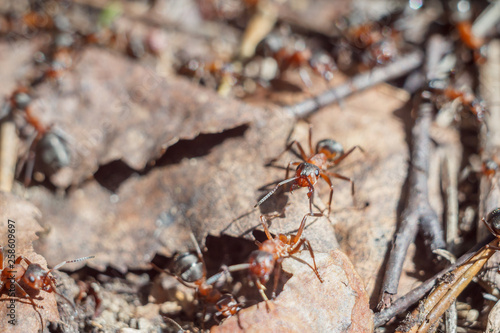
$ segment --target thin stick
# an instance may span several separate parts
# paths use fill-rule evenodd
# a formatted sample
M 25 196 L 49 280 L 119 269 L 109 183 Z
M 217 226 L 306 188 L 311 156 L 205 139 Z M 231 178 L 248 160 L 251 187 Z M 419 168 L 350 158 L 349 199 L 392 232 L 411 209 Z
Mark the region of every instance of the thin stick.
M 434 106 L 430 99 L 431 95 L 430 91 L 423 91 L 417 109 L 417 117 L 412 132 L 411 166 L 409 177 L 409 185 L 410 191 L 407 206 L 402 215 L 402 221 L 398 230 L 394 237 L 393 246 L 390 253 L 381 291 L 379 308 L 389 307 L 392 300 L 392 296 L 397 294 L 398 287 L 403 265 L 409 245 L 413 242 L 420 224 L 427 242 L 432 250 L 446 247 L 444 234 L 437 215 L 430 205 L 428 198 L 428 178 L 431 141 L 429 132 L 432 121 Z M 442 56 L 448 49 L 442 36 L 436 35 L 431 37 L 427 50 L 427 81 L 434 80 L 435 70 Z
M 423 58 L 423 54 L 419 51 L 415 51 L 411 53 L 403 56 L 394 62 L 384 67 L 377 67 L 370 71 L 365 73 L 361 73 L 345 83 L 332 89 L 328 90 L 320 95 L 303 101 L 297 104 L 283 108 L 298 118 L 305 118 L 321 108 L 336 103 L 349 96 L 380 83 L 400 77 L 417 68 L 422 64 Z
M 403 313 L 405 311 L 411 306 L 417 302 L 429 291 L 434 287 L 438 280 L 442 278 L 447 273 L 451 271 L 468 260 L 481 248 L 493 240 L 493 236 L 489 235 L 488 237 L 477 244 L 468 252 L 460 257 L 455 264 L 444 269 L 429 279 L 424 282 L 416 288 L 391 303 L 390 307 L 383 310 L 375 314 L 374 319 L 374 328 L 379 327 L 385 324 L 392 318 L 399 314 Z

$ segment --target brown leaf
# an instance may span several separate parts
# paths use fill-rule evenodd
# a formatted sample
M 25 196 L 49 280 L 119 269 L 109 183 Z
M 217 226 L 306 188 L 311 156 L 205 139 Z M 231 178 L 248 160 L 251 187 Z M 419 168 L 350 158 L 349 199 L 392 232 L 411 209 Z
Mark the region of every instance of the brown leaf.
M 261 332 L 264 327 L 266 332 L 373 332 L 373 314 L 369 308 L 368 297 L 361 279 L 348 259 L 342 252 L 336 250 L 329 254 L 323 253 L 316 253 L 316 261 L 318 265 L 318 270 L 325 282 L 320 283 L 316 276 L 308 266 L 292 258 L 284 260 L 282 269 L 294 275 L 285 285 L 283 291 L 274 301 L 270 301 L 270 309 L 268 313 L 264 301 L 240 312 L 236 315 L 224 321 L 222 325 L 213 327 L 211 332 Z M 307 251 L 303 251 L 298 257 L 303 260 L 311 261 Z
M 202 133 L 218 133 L 226 129 L 248 123 L 251 113 L 251 108 L 234 101 L 221 98 L 214 92 L 191 84 L 185 80 L 173 77 L 164 78 L 156 73 L 154 69 L 145 67 L 124 57 L 94 48 L 88 48 L 82 52 L 74 69 L 63 77 L 60 90 L 55 89 L 54 82 L 46 82 L 33 92 L 40 97 L 33 102 L 35 113 L 41 117 L 46 124 L 54 124 L 64 132 L 73 151 L 70 172 L 66 169 L 65 175 L 52 178 L 58 187 L 66 187 L 72 184 L 77 184 L 90 177 L 99 166 L 120 159 L 133 169 L 140 170 L 163 153 L 165 149 L 182 139 L 191 139 Z
M 37 221 L 40 217 L 40 212 L 31 204 L 13 195 L 4 193 L 0 193 L 0 244 L 3 245 L 5 250 L 8 250 L 8 219 L 15 222 L 10 224 L 15 226 L 14 232 L 15 238 L 15 257 L 22 255 L 32 262 L 40 264 L 44 268 L 46 268 L 46 262 L 44 258 L 33 251 L 32 243 L 37 237 L 35 233 L 42 230 Z M 18 298 L 15 299 L 15 313 L 13 313 L 6 307 L 11 304 L 11 298 L 4 289 L 0 296 L 0 331 L 5 332 L 37 332 L 41 327 L 41 323 L 40 318 L 43 318 L 44 325 L 49 321 L 59 321 L 59 316 L 56 301 L 54 293 L 49 293 L 42 291 L 36 294 L 30 293 L 38 306 L 42 306 L 43 309 L 35 309 L 28 299 L 18 292 Z M 12 319 L 16 319 L 16 325 L 11 325 L 8 321 Z M 7 264 L 7 252 L 4 253 L 6 257 L 4 263 Z M 12 314 L 12 317 L 8 317 L 7 314 Z

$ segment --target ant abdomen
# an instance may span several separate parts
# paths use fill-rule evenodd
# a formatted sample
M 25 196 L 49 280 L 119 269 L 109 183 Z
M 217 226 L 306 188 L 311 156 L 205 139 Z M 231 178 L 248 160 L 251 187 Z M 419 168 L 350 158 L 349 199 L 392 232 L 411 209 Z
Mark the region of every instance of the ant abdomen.
M 500 208 L 496 208 L 487 215 L 486 221 L 491 227 L 495 233 L 496 235 L 500 235 Z
M 47 132 L 40 140 L 37 146 L 37 155 L 46 172 L 50 173 L 54 173 L 61 168 L 69 166 L 71 162 L 71 155 L 65 140 L 60 136 L 52 132 Z
M 204 274 L 203 269 L 203 264 L 196 255 L 189 252 L 179 254 L 175 257 L 174 262 L 172 269 L 174 274 L 179 277 L 186 282 L 194 282 L 198 281 L 203 278 Z
M 326 139 L 319 141 L 316 146 L 316 152 L 318 153 L 322 153 L 326 155 L 328 159 L 331 159 L 344 154 L 344 150 L 342 145 L 338 142 L 332 139 Z

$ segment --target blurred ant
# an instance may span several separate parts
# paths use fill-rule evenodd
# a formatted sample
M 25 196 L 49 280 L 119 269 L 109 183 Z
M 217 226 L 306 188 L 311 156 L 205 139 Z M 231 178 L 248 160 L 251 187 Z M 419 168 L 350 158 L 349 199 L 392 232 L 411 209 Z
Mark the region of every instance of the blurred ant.
M 483 47 L 485 43 L 484 39 L 475 36 L 472 31 L 472 26 L 471 21 L 465 20 L 457 23 L 456 26 L 460 39 L 465 46 L 469 49 L 473 51 L 474 61 L 477 63 L 481 64 L 485 62 L 486 58 L 483 51 Z
M 14 297 L 16 290 L 20 291 L 24 297 L 28 298 L 35 309 L 43 309 L 44 307 L 35 303 L 33 297 L 22 287 L 20 283 L 36 291 L 44 291 L 48 293 L 54 293 L 60 296 L 75 309 L 73 303 L 64 296 L 56 291 L 55 278 L 50 273 L 66 264 L 78 262 L 94 258 L 94 256 L 85 257 L 77 259 L 64 261 L 49 270 L 42 269 L 41 264 L 33 263 L 24 256 L 18 256 L 16 260 L 8 259 L 11 255 L 4 256 L 4 249 L 0 245 L 0 269 L 1 273 L 0 278 L 0 291 L 7 290 L 9 297 Z M 28 267 L 22 266 L 22 260 L 26 263 Z M 43 319 L 39 313 L 42 325 L 43 329 Z
M 8 112 L 1 116 L 6 117 L 15 110 L 21 111 L 26 122 L 34 129 L 34 133 L 28 139 L 28 152 L 26 156 L 22 158 L 18 164 L 17 177 L 19 175 L 23 167 L 25 167 L 25 172 L 24 185 L 28 186 L 31 181 L 34 168 L 36 154 L 37 150 L 40 152 L 38 161 L 42 163 L 48 170 L 47 171 L 52 172 L 70 164 L 70 153 L 65 139 L 49 126 L 44 125 L 33 113 L 30 105 L 32 100 L 29 89 L 25 87 L 19 87 L 9 97 L 7 106 Z
M 291 162 L 287 165 L 286 174 L 286 179 L 277 184 L 274 189 L 262 198 L 254 207 L 260 206 L 264 202 L 282 186 L 292 181 L 291 192 L 300 187 L 307 187 L 309 190 L 308 194 L 309 202 L 310 214 L 312 214 L 312 209 L 314 193 L 314 187 L 320 176 L 330 187 L 330 192 L 328 208 L 328 214 L 330 214 L 333 195 L 333 185 L 329 176 L 351 182 L 351 193 L 353 197 L 355 192 L 354 187 L 354 182 L 349 178 L 334 172 L 328 171 L 328 169 L 339 164 L 357 148 L 364 152 L 360 146 L 355 146 L 346 152 L 340 143 L 331 139 L 325 139 L 318 142 L 315 150 L 313 150 L 312 141 L 312 125 L 309 128 L 309 155 L 307 155 L 299 142 L 295 140 L 290 143 L 280 155 L 269 162 L 270 165 L 277 160 L 295 144 L 299 150 L 301 158 L 304 162 Z M 291 166 L 297 166 L 294 178 L 288 178 Z
M 494 176 L 499 169 L 500 167 L 500 160 L 495 156 L 494 155 L 491 159 L 487 159 L 483 161 L 481 170 L 482 172 L 485 176 L 490 177 Z
M 369 22 L 351 27 L 347 27 L 342 33 L 344 46 L 340 51 L 341 63 L 345 62 L 348 66 L 352 61 L 353 56 L 357 55 L 361 64 L 369 68 L 373 68 L 377 65 L 382 65 L 391 62 L 397 57 L 400 52 L 402 40 L 399 31 L 391 27 L 385 26 L 375 22 Z M 347 48 L 345 44 L 350 45 Z
M 434 93 L 442 96 L 451 101 L 457 100 L 466 108 L 476 117 L 477 121 L 482 122 L 487 111 L 484 102 L 476 97 L 471 91 L 460 90 L 452 87 L 448 87 L 443 89 L 435 88 L 430 88 Z
M 278 234 L 273 238 L 267 226 L 268 222 L 263 214 L 260 217 L 261 223 L 268 239 L 261 243 L 257 242 L 259 249 L 252 252 L 249 257 L 248 263 L 230 266 L 225 269 L 231 272 L 248 269 L 252 278 L 269 310 L 268 298 L 264 291 L 266 290 L 265 285 L 276 266 L 277 266 L 276 272 L 274 278 L 274 286 L 272 294 L 273 300 L 276 296 L 276 291 L 281 271 L 281 262 L 286 258 L 291 257 L 300 251 L 301 247 L 305 244 L 308 249 L 313 261 L 313 266 L 306 262 L 301 260 L 300 261 L 308 265 L 313 271 L 322 284 L 323 280 L 318 272 L 314 254 L 309 241 L 305 238 L 301 238 L 305 225 L 308 216 L 319 217 L 323 215 L 318 213 L 312 214 L 313 213 L 304 215 L 296 235 L 292 235 Z
M 483 217 L 481 220 L 485 225 L 490 232 L 497 238 L 500 239 L 500 208 L 496 208 L 488 214 L 486 218 Z M 500 250 L 500 247 L 490 246 L 492 245 L 486 245 L 486 247 L 491 248 L 496 250 Z
M 286 47 L 281 48 L 272 54 L 272 57 L 276 60 L 281 77 L 284 72 L 290 69 L 299 69 L 299 73 L 303 82 L 309 87 L 312 85 L 309 75 L 302 69 L 306 66 L 310 68 L 328 82 L 333 78 L 333 72 L 337 70 L 337 68 L 332 58 L 327 54 L 323 52 L 317 52 L 313 53 L 310 49 L 305 47 L 296 47 L 292 50 Z
M 181 253 L 175 257 L 171 272 L 160 268 L 152 263 L 153 268 L 160 272 L 164 272 L 176 278 L 180 283 L 189 288 L 195 289 L 197 296 L 207 303 L 215 305 L 216 310 L 215 319 L 219 316 L 228 318 L 236 314 L 241 308 L 241 304 L 237 302 L 231 294 L 227 293 L 223 293 L 214 287 L 214 284 L 226 273 L 223 271 L 207 279 L 207 272 L 205 262 L 202 255 L 201 250 L 193 234 L 189 234 L 195 246 L 197 254 L 195 255 L 190 252 Z M 204 322 L 206 307 L 204 307 L 202 318 Z
M 178 70 L 178 74 L 190 77 L 196 80 L 200 84 L 213 87 L 219 90 L 234 86 L 240 79 L 239 75 L 235 72 L 232 64 L 223 61 L 219 59 L 217 59 L 210 61 L 205 61 L 192 59 L 181 66 Z

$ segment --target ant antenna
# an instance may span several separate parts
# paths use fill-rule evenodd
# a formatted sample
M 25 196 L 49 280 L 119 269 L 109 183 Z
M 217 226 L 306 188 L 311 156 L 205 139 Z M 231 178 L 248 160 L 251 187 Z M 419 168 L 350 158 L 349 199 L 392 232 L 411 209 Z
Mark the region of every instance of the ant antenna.
M 77 259 L 64 261 L 57 265 L 51 269 L 50 269 L 48 273 L 53 272 L 51 271 L 56 270 L 58 269 L 64 265 L 68 263 L 73 263 L 86 260 L 95 258 L 95 256 L 90 256 L 86 257 L 80 258 Z
M 265 201 L 273 194 L 277 191 L 278 188 L 287 183 L 294 181 L 300 177 L 293 177 L 282 181 L 276 185 L 276 187 L 272 190 L 257 203 L 254 207 L 255 208 L 259 206 Z
M 163 319 L 168 321 L 169 322 L 178 329 L 177 333 L 181 333 L 186 332 L 179 324 L 172 319 L 168 317 L 164 316 L 163 315 Z

